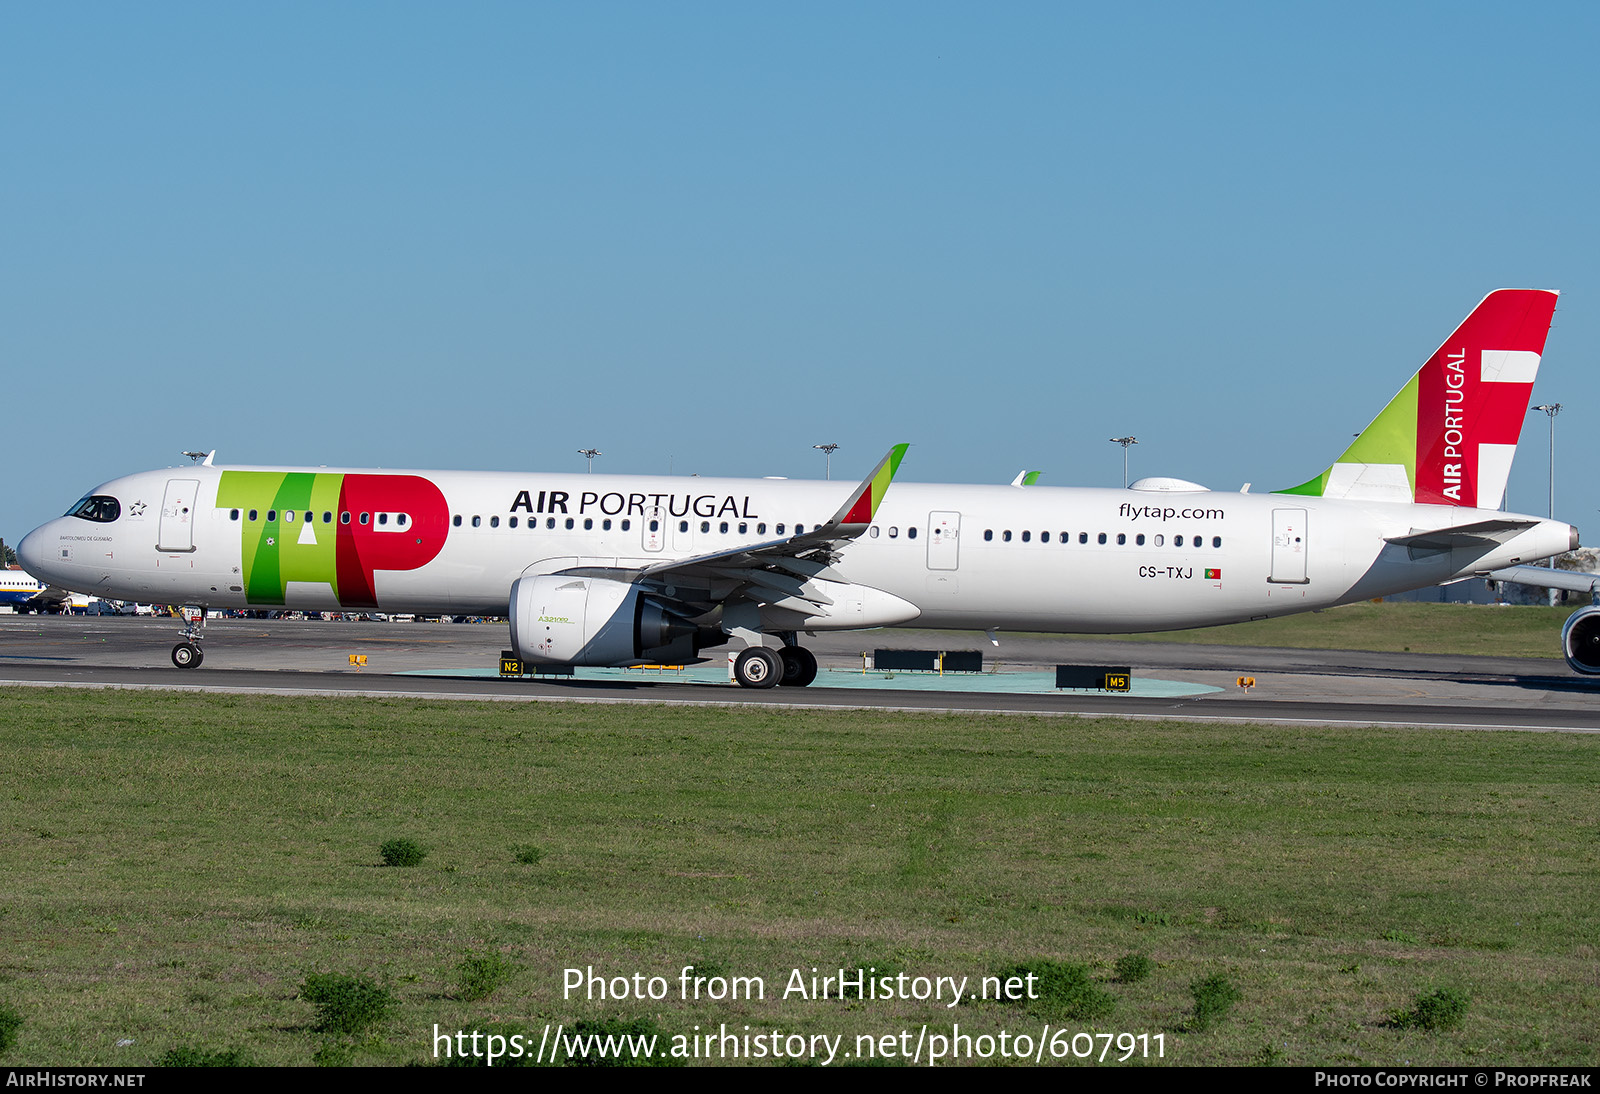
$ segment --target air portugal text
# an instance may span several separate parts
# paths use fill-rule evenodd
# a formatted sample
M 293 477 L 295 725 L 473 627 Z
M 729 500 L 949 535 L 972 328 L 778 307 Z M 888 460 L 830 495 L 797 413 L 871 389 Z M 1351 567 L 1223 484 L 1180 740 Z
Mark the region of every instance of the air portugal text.
M 707 494 L 592 492 L 580 491 L 574 504 L 571 492 L 559 490 L 541 490 L 536 493 L 525 490 L 518 492 L 510 508 L 511 513 L 523 512 L 537 514 L 586 514 L 596 512 L 609 516 L 626 515 L 645 516 L 649 510 L 662 510 L 674 517 L 695 516 L 706 518 L 730 516 L 747 519 L 761 519 L 752 509 L 750 496 Z

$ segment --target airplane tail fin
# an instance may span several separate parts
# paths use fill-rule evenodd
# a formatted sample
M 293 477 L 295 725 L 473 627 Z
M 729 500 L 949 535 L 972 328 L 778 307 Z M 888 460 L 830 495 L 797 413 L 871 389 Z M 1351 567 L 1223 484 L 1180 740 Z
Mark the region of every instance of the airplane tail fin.
M 1558 296 L 1556 291 L 1505 289 L 1490 292 L 1329 469 L 1306 483 L 1277 493 L 1361 500 L 1410 502 L 1492 509 L 1500 505 Z

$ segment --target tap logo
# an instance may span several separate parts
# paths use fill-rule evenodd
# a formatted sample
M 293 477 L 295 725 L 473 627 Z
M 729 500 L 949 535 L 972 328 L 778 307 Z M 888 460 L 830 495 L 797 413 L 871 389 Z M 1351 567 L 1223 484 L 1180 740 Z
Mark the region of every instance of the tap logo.
M 327 584 L 342 607 L 376 607 L 375 572 L 418 570 L 439 555 L 448 533 L 448 505 L 438 486 L 421 476 L 301 472 L 223 471 L 219 485 L 217 507 L 239 510 L 245 591 L 250 604 L 284 604 L 289 581 Z

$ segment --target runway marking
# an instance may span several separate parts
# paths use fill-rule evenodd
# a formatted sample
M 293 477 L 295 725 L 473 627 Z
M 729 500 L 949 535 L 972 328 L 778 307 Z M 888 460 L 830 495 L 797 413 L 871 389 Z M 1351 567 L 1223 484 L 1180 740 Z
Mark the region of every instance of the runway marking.
M 716 706 L 776 710 L 854 711 L 917 714 L 961 714 L 1077 718 L 1117 718 L 1131 720 L 1368 728 L 1417 728 L 1593 734 L 1600 733 L 1600 727 L 1571 727 L 1503 723 L 1291 717 L 1279 715 L 1243 716 L 1135 712 L 1131 711 L 1037 710 L 970 707 L 890 706 L 813 703 L 765 703 L 744 700 L 599 697 L 468 692 L 445 693 L 379 689 L 346 690 L 311 687 L 269 687 L 226 685 L 116 683 L 8 680 L 0 679 L 0 686 L 118 690 L 137 690 L 249 695 L 314 696 L 341 698 L 398 698 L 449 701 L 578 703 L 598 705 L 653 704 L 675 707 Z

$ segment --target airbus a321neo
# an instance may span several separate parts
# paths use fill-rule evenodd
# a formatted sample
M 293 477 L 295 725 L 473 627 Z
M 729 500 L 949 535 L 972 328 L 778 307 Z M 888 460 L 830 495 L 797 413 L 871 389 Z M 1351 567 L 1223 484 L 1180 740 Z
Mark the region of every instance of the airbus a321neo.
M 1568 524 L 1498 511 L 1558 295 L 1542 290 L 1499 290 L 1483 300 L 1328 470 L 1295 487 L 1268 494 L 1214 492 L 1178 479 L 1144 479 L 1127 489 L 892 483 L 907 446 L 898 444 L 857 487 L 810 481 L 593 475 L 194 466 L 136 474 L 106 482 L 23 540 L 17 551 L 28 571 L 53 585 L 103 597 L 211 608 L 263 608 L 506 615 L 515 653 L 533 664 L 612 666 L 695 663 L 706 649 L 736 643 L 735 678 L 747 688 L 809 684 L 817 662 L 799 641 L 803 633 L 893 626 L 1107 633 L 1188 628 L 1284 615 L 1427 586 L 1555 555 L 1578 545 Z M 171 656 L 179 667 L 200 665 L 199 629 L 192 621 Z

